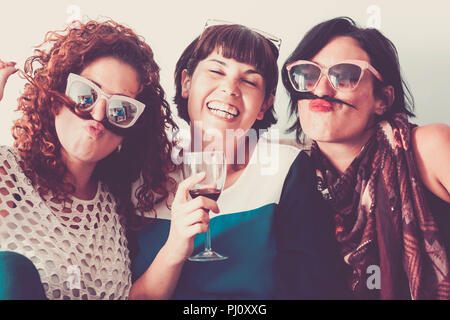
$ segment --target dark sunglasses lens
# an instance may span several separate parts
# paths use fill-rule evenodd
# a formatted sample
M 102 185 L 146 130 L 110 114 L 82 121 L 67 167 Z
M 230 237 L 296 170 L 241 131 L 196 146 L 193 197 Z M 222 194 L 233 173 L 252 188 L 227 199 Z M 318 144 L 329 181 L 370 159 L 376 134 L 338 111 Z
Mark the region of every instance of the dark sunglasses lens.
M 83 111 L 90 108 L 95 102 L 97 98 L 97 94 L 96 94 L 95 90 L 88 85 L 84 83 L 78 81 L 74 81 L 71 85 L 68 92 L 68 96 L 76 103 L 77 107 L 80 111 Z
M 289 76 L 291 77 L 292 82 L 296 88 L 298 90 L 303 92 L 312 91 L 318 80 L 320 76 L 321 72 L 320 68 L 312 64 L 308 64 L 300 64 L 295 66 L 291 68 Z
M 350 89 L 354 89 L 357 85 L 360 79 L 362 70 L 359 66 L 353 64 L 345 63 L 341 63 L 343 64 L 338 64 L 334 66 L 329 69 L 329 77 L 331 82 L 335 89 L 343 90 Z
M 135 105 L 127 101 L 118 100 L 114 99 L 115 100 L 110 100 L 107 113 L 108 120 L 113 124 L 119 127 L 125 128 L 129 127 L 137 115 L 138 110 Z

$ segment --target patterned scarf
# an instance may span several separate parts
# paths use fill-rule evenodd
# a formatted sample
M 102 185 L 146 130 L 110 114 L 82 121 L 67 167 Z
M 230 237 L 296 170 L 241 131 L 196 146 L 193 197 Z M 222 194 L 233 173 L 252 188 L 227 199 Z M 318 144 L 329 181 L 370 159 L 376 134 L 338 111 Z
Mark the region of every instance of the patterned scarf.
M 317 185 L 319 190 L 335 211 L 335 236 L 340 245 L 342 256 L 353 272 L 349 285 L 356 298 L 369 299 L 450 299 L 450 286 L 449 263 L 435 220 L 426 202 L 423 189 L 414 158 L 411 142 L 411 131 L 414 126 L 408 122 L 406 115 L 396 114 L 390 122 L 384 121 L 379 123 L 375 135 L 370 138 L 357 157 L 342 175 L 338 174 L 330 162 L 320 151 L 316 143 L 312 144 L 311 155 L 316 165 Z M 378 283 L 371 276 L 378 267 L 380 279 Z

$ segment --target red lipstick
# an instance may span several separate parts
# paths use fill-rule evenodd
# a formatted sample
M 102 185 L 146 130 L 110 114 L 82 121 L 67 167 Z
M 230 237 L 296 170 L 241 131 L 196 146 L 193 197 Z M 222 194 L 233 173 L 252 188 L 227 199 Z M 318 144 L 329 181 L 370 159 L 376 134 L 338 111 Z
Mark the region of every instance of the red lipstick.
M 104 134 L 105 130 L 104 126 L 100 123 L 96 121 L 92 120 L 87 120 L 84 126 L 84 128 L 89 134 L 91 136 L 95 138 L 98 138 Z
M 309 106 L 310 110 L 316 112 L 330 112 L 334 110 L 333 105 L 329 102 L 325 100 L 321 99 L 310 100 Z

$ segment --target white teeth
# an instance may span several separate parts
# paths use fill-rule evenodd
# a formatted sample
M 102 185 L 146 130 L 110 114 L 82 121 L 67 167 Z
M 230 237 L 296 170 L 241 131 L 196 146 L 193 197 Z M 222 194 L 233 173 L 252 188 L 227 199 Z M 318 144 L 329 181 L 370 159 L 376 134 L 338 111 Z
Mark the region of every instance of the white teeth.
M 236 117 L 239 113 L 239 111 L 234 107 L 229 105 L 214 101 L 207 104 L 208 109 L 215 114 L 222 116 L 229 119 Z
M 229 119 L 233 119 L 235 116 L 228 113 L 224 111 L 213 109 L 209 109 L 212 113 L 225 118 Z

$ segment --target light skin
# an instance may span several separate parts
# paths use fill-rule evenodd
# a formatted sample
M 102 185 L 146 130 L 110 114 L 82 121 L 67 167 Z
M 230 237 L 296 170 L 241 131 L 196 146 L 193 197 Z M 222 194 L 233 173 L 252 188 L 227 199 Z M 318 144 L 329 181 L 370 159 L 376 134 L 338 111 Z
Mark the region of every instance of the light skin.
M 68 170 L 67 180 L 75 186 L 74 197 L 85 200 L 91 199 L 95 196 L 97 189 L 97 182 L 92 179 L 92 173 L 98 161 L 106 157 L 118 147 L 123 138 L 102 127 L 99 123 L 105 118 L 106 99 L 100 99 L 94 104 L 91 114 L 93 120 L 87 120 L 79 118 L 64 105 L 55 116 L 55 128 L 62 147 L 61 156 Z M 80 75 L 94 82 L 107 94 L 118 94 L 135 98 L 140 90 L 140 84 L 137 72 L 129 65 L 111 57 L 103 57 L 94 61 L 84 68 Z M 0 60 L 0 101 L 2 97 L 4 88 L 8 78 L 18 70 L 15 66 L 15 62 L 4 62 Z M 99 129 L 95 135 L 88 129 L 91 125 Z
M 205 149 L 210 143 L 220 142 L 216 145 L 222 145 L 228 161 L 225 189 L 234 184 L 248 163 L 250 150 L 246 148 L 242 137 L 253 125 L 256 120 L 262 120 L 266 111 L 273 103 L 274 96 L 265 97 L 265 81 L 263 77 L 254 66 L 223 57 L 220 50 L 216 50 L 199 63 L 191 76 L 184 70 L 182 76 L 182 96 L 188 100 L 188 111 L 192 130 L 194 124 L 200 123 L 204 132 L 213 129 L 220 141 L 208 141 L 202 133 L 203 140 L 201 144 Z M 241 165 L 236 165 L 238 152 L 243 152 L 238 148 L 244 148 L 246 162 Z M 238 115 L 230 118 L 212 110 L 218 108 Z M 227 129 L 235 133 L 242 133 L 231 138 L 227 133 Z
M 415 128 L 412 141 L 415 154 L 416 163 L 422 180 L 426 187 L 437 196 L 443 200 L 450 203 L 450 172 L 449 168 L 450 158 L 450 126 L 445 124 L 431 124 L 424 126 Z
M 298 100 L 298 113 L 302 129 L 308 137 L 316 141 L 320 149 L 340 173 L 344 172 L 359 153 L 365 144 L 375 131 L 375 115 L 381 115 L 391 106 L 395 94 L 392 86 L 383 87 L 383 98 L 375 97 L 373 93 L 373 86 L 374 76 L 366 70 L 356 90 L 349 92 L 336 91 L 329 82 L 326 77 L 322 77 L 316 88 L 311 92 L 320 97 L 330 96 L 351 104 L 357 107 L 357 109 L 349 107 L 344 104 L 333 103 L 333 109 L 328 112 L 318 112 L 310 109 L 310 100 Z M 445 201 L 450 202 L 450 172 L 447 167 L 450 162 L 450 126 L 443 124 L 433 124 L 416 128 L 413 132 L 412 141 L 420 175 L 426 187 L 436 195 Z M 359 45 L 357 41 L 349 37 L 335 37 L 313 57 L 312 61 L 323 66 L 329 66 L 348 59 L 364 60 L 370 63 L 370 59 L 368 55 Z
M 185 69 L 182 75 L 182 96 L 188 99 L 188 111 L 191 122 L 197 121 L 203 124 L 203 129 L 213 128 L 225 136 L 226 129 L 241 129 L 245 132 L 252 127 L 256 119 L 263 119 L 266 109 L 273 104 L 273 96 L 265 100 L 265 81 L 253 66 L 239 62 L 233 59 L 224 58 L 218 51 L 213 51 L 210 56 L 199 62 L 191 77 Z M 205 197 L 199 197 L 189 201 L 189 190 L 196 184 L 204 179 L 204 172 L 189 178 L 180 183 L 172 207 L 171 223 L 169 237 L 146 272 L 136 281 L 131 290 L 130 299 L 167 299 L 171 297 L 174 291 L 185 261 L 193 252 L 195 235 L 206 231 L 209 221 L 208 209 L 219 214 L 219 209 L 216 202 Z M 231 163 L 227 168 L 227 186 L 232 185 L 240 175 L 248 162 L 236 169 Z M 238 115 L 233 117 L 211 112 L 208 106 L 220 107 Z M 222 144 L 227 154 L 227 144 L 230 148 L 238 148 L 236 140 L 230 141 L 223 140 Z M 205 141 L 204 146 L 211 141 Z
M 0 101 L 2 100 L 6 83 L 9 77 L 10 76 L 18 71 L 19 70 L 15 67 L 16 63 L 17 62 L 8 61 L 4 61 L 0 59 Z
M 92 174 L 98 161 L 106 157 L 117 148 L 124 138 L 117 135 L 108 130 L 104 129 L 96 136 L 89 131 L 89 125 L 99 125 L 95 123 L 103 120 L 105 116 L 106 99 L 97 99 L 91 112 L 92 120 L 81 119 L 64 106 L 55 117 L 55 127 L 58 138 L 63 148 L 61 156 L 69 171 L 68 180 L 76 186 L 74 196 L 81 199 L 93 199 L 97 190 L 97 182 L 92 179 Z M 103 57 L 94 61 L 84 68 L 80 75 L 96 83 L 106 94 L 119 94 L 135 98 L 139 91 L 140 85 L 138 74 L 131 66 L 115 58 L 109 57 Z
M 80 199 L 87 200 L 91 199 L 95 196 L 97 189 L 97 182 L 92 178 L 92 174 L 98 161 L 105 158 L 121 144 L 123 137 L 116 135 L 99 124 L 105 117 L 106 99 L 98 99 L 95 103 L 91 112 L 92 120 L 81 119 L 72 112 L 66 106 L 62 106 L 55 116 L 55 128 L 62 147 L 61 156 L 68 170 L 67 180 L 75 186 L 74 196 Z M 92 62 L 81 71 L 80 75 L 97 84 L 105 93 L 111 95 L 116 94 L 135 98 L 141 89 L 139 77 L 133 67 L 113 57 L 102 57 Z M 6 83 L 9 77 L 17 71 L 14 62 L 4 62 L 0 60 L 0 101 Z M 97 128 L 95 135 L 89 128 L 93 126 Z
M 122 141 L 122 137 L 115 134 L 108 130 L 104 129 L 98 134 L 94 135 L 89 130 L 89 126 L 96 125 L 105 118 L 106 99 L 99 99 L 95 103 L 91 112 L 92 120 L 81 119 L 72 112 L 67 107 L 63 106 L 55 117 L 55 126 L 58 138 L 62 146 L 62 159 L 69 171 L 67 179 L 75 186 L 74 196 L 80 199 L 93 199 L 97 190 L 97 182 L 92 179 L 92 173 L 97 163 L 115 150 Z M 104 57 L 94 61 L 84 68 L 80 75 L 98 84 L 105 93 L 125 95 L 135 98 L 139 90 L 140 85 L 136 71 L 129 65 L 111 57 Z

